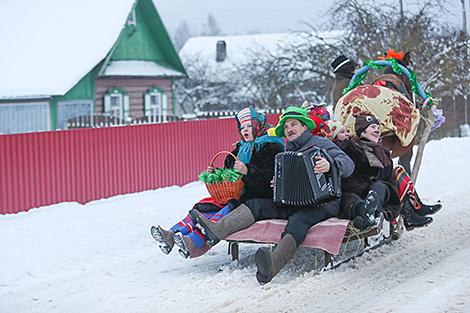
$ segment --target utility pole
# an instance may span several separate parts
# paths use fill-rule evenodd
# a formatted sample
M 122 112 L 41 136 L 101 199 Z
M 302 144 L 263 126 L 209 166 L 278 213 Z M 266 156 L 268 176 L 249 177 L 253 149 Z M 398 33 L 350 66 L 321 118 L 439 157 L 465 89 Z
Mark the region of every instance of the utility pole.
M 400 19 L 398 23 L 399 33 L 400 42 L 399 44 L 403 49 L 405 35 L 404 34 L 404 21 L 405 23 L 404 11 L 403 0 L 399 0 L 400 12 Z
M 403 22 L 404 20 L 404 15 L 403 0 L 399 0 L 400 8 L 400 22 Z M 463 0 L 462 0 L 460 1 L 465 1 Z

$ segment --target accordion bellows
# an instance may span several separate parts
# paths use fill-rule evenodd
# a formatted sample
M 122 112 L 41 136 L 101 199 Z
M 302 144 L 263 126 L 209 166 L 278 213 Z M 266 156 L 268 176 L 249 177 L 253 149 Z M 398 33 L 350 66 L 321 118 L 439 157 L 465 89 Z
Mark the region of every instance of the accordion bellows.
M 302 151 L 287 151 L 276 155 L 275 160 L 274 203 L 291 206 L 306 207 L 316 205 L 341 196 L 340 179 L 338 170 L 334 161 L 325 150 L 314 147 Z M 320 173 L 314 173 L 315 161 L 315 156 L 321 156 L 330 162 L 330 171 L 324 174 Z

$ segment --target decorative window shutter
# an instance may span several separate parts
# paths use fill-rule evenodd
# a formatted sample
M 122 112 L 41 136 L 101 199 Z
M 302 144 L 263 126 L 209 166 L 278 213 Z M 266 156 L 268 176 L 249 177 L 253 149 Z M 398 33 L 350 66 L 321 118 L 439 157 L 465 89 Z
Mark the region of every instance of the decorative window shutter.
M 163 121 L 167 122 L 167 107 L 168 109 L 167 101 L 167 97 L 165 92 L 162 92 L 161 97 L 162 95 L 162 109 Z
M 124 95 L 123 96 L 123 106 L 124 112 L 123 116 L 126 117 L 128 117 L 129 116 L 130 106 L 129 96 L 126 94 Z
M 149 116 L 151 115 L 150 104 L 150 94 L 148 93 L 146 93 L 144 97 L 144 115 L 148 117 Z
M 111 98 L 109 94 L 106 94 L 104 97 L 104 113 L 109 113 L 111 110 Z

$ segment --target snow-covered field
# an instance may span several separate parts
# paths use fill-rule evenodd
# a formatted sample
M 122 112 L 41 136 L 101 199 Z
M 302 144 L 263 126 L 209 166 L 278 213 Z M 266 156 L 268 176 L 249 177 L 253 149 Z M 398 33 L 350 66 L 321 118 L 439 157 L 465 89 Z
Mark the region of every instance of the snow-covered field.
M 202 312 L 470 312 L 470 270 L 470 189 L 468 181 L 470 174 L 470 138 L 450 138 L 431 142 L 427 146 L 417 187 L 425 201 L 441 200 L 445 208 L 435 215 L 435 222 L 428 227 L 407 233 L 398 241 L 370 252 L 334 270 L 319 274 L 314 271 L 306 271 L 313 252 L 302 250 L 270 284 L 260 286 L 255 279 L 256 266 L 250 258 L 246 258 L 242 265 L 230 261 L 226 243 L 221 243 L 203 257 L 186 261 L 175 251 L 167 256 L 162 254 L 149 234 L 150 225 L 158 223 L 166 227 L 170 226 L 186 213 L 196 201 L 207 194 L 201 183 L 192 183 L 183 187 L 173 187 L 99 200 L 83 205 L 75 203 L 63 203 L 31 210 L 25 213 L 0 217 L 0 313 L 55 312 L 175 312 L 179 311 Z M 242 257 L 254 253 L 257 247 L 241 245 Z

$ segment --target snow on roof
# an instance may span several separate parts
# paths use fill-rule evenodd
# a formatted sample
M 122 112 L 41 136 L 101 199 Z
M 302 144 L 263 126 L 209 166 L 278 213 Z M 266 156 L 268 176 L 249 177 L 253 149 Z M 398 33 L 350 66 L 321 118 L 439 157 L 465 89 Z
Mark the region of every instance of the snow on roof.
M 104 76 L 156 76 L 169 77 L 167 76 L 176 77 L 174 76 L 184 77 L 185 75 L 178 71 L 160 65 L 155 62 L 151 61 L 113 61 L 108 64 L 104 73 Z
M 275 55 L 282 51 L 282 48 L 288 45 L 297 44 L 306 40 L 311 40 L 310 37 L 306 37 L 304 33 L 275 33 L 273 34 L 262 34 L 229 36 L 215 36 L 193 37 L 189 39 L 182 48 L 180 52 L 180 56 L 185 63 L 189 62 L 195 58 L 202 59 L 211 67 L 224 67 L 228 64 L 235 65 L 240 65 L 251 60 L 254 55 L 260 55 L 260 53 L 268 53 Z M 216 45 L 218 41 L 225 41 L 227 56 L 223 62 L 216 62 Z M 344 34 L 343 30 L 318 33 L 319 36 L 329 40 L 334 40 Z
M 74 1 L 34 0 L 1 0 L 0 8 L 0 97 L 5 98 L 32 96 L 39 95 L 63 95 L 104 58 L 117 39 L 122 28 L 133 5 L 134 0 L 80 0 Z

